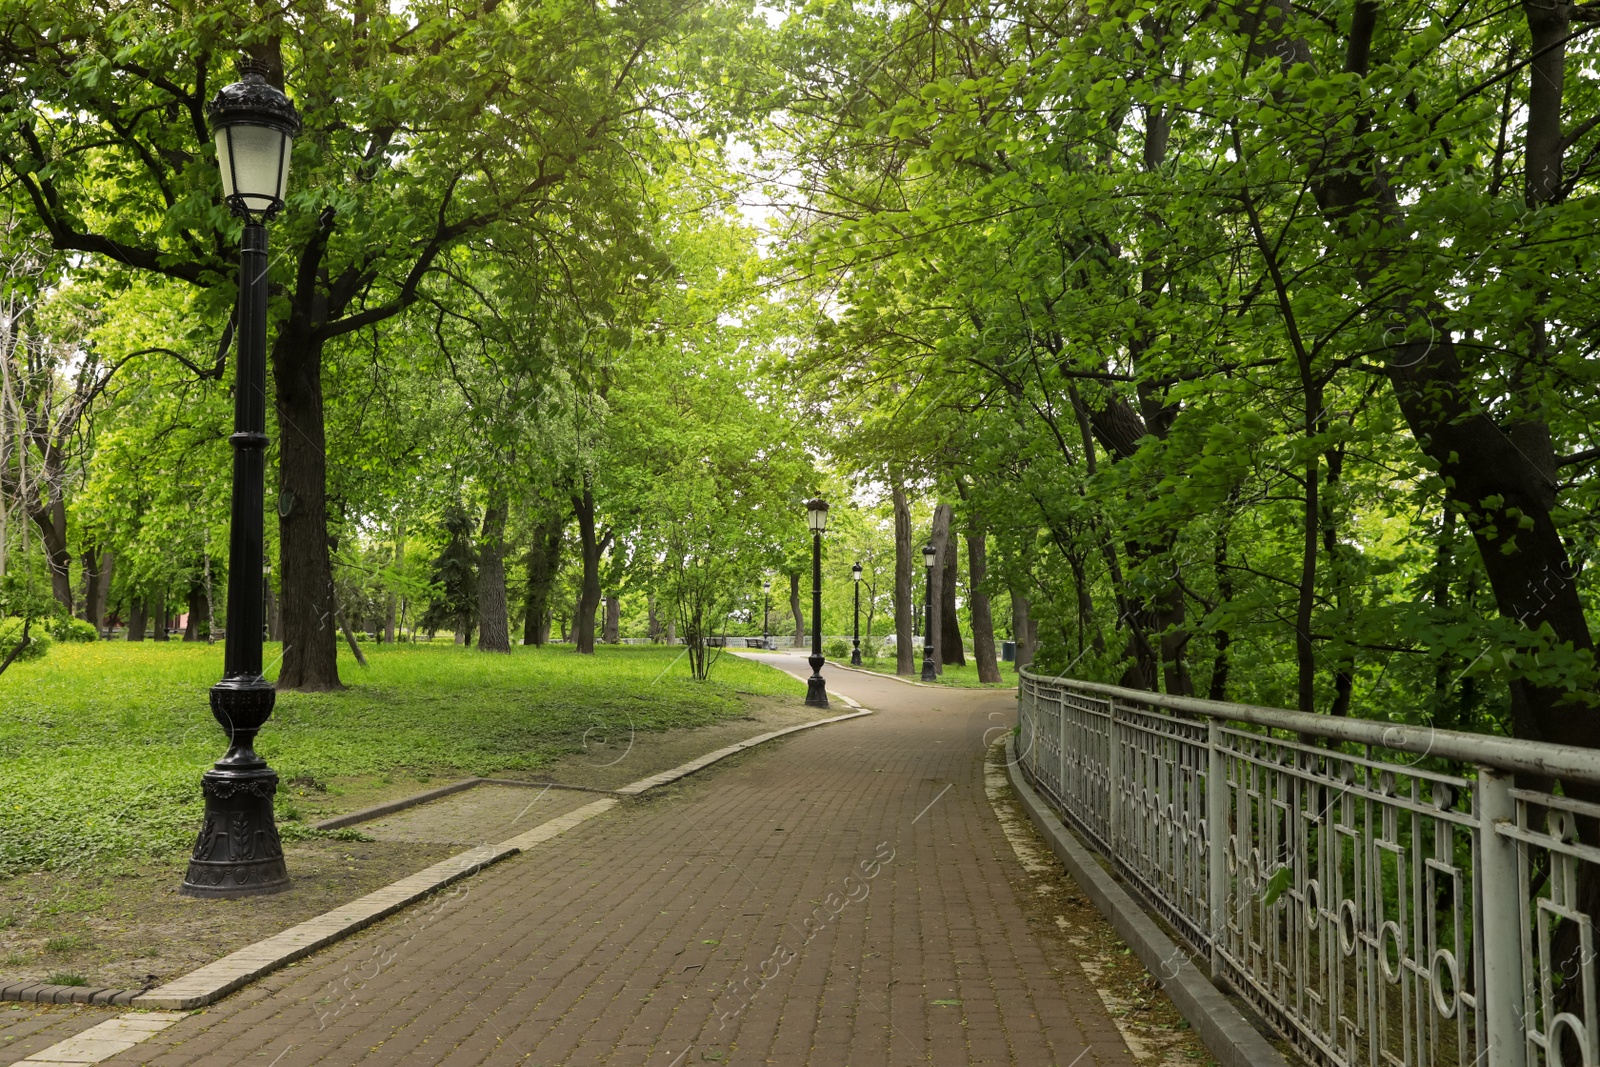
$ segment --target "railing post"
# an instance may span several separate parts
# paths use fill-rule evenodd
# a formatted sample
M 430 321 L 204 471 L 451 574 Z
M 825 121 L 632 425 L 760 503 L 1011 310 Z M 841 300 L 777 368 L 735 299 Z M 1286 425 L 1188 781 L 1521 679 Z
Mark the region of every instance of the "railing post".
M 1222 977 L 1223 955 L 1227 925 L 1226 902 L 1228 885 L 1227 856 L 1229 796 L 1226 778 L 1226 759 L 1222 745 L 1222 726 L 1216 718 L 1208 719 L 1206 798 L 1209 924 L 1211 974 L 1214 980 Z
M 1108 702 L 1108 712 L 1107 780 L 1109 785 L 1108 821 L 1106 841 L 1111 853 L 1110 857 L 1114 865 L 1119 861 L 1121 844 L 1119 837 L 1120 820 L 1123 803 L 1123 783 L 1121 779 L 1120 741 L 1117 723 L 1117 701 L 1113 699 Z
M 1478 991 L 1484 1006 L 1486 1067 L 1525 1067 L 1527 1043 L 1523 1005 L 1521 888 L 1516 841 L 1497 832 L 1497 826 L 1515 821 L 1515 801 L 1511 794 L 1514 775 L 1492 768 L 1479 766 L 1476 795 L 1478 816 L 1480 868 L 1478 912 L 1483 933 L 1483 988 Z

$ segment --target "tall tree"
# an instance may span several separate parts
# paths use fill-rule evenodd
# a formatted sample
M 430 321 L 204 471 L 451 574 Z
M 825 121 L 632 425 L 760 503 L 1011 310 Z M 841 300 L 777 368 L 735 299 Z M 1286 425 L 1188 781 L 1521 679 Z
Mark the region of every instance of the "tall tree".
M 158 9 L 56 10 L 49 33 L 23 8 L 0 20 L 0 69 L 13 89 L 0 130 L 0 159 L 34 220 L 59 253 L 87 254 L 107 271 L 146 271 L 203 288 L 218 335 L 232 301 L 234 222 L 218 207 L 215 163 L 204 111 L 207 99 L 227 77 L 228 55 L 239 45 L 269 67 L 274 85 L 289 82 L 306 127 L 297 141 L 290 209 L 274 228 L 274 306 L 280 316 L 271 354 L 278 437 L 280 575 L 285 648 L 279 686 L 306 689 L 337 688 L 330 556 L 324 349 L 404 311 L 420 298 L 424 281 L 456 243 L 506 221 L 565 240 L 590 228 L 625 229 L 635 197 L 622 186 L 637 172 L 625 159 L 649 126 L 635 121 L 680 19 L 672 0 L 620 9 L 565 3 L 530 8 L 489 2 L 463 10 L 428 4 L 392 14 L 318 7 L 282 11 L 245 7 L 206 19 L 171 20 Z

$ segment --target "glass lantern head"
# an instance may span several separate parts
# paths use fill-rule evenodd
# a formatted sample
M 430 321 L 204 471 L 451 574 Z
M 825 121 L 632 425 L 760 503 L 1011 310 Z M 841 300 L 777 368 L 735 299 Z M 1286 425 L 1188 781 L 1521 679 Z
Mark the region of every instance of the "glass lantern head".
M 808 528 L 815 534 L 821 534 L 825 532 L 827 523 L 828 504 L 819 498 L 806 502 Z
M 923 548 L 922 553 L 924 559 L 925 567 L 931 569 L 934 567 L 937 559 L 937 552 L 934 546 L 930 543 Z
M 267 65 L 247 58 L 239 63 L 241 80 L 222 88 L 206 107 L 213 133 L 226 201 L 233 213 L 248 220 L 272 219 L 284 206 L 293 140 L 301 128 L 300 118 L 284 92 L 266 82 Z

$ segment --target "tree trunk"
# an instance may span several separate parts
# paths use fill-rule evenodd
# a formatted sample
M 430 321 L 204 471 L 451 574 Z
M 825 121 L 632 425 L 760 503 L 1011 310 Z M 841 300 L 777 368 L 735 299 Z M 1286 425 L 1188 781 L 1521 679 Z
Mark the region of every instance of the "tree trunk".
M 368 663 L 346 618 L 342 613 L 338 613 L 339 617 L 339 627 L 346 642 L 359 666 L 363 668 L 368 668 Z
M 282 641 L 282 623 L 279 598 L 270 581 L 270 575 L 264 578 L 264 593 L 267 630 L 269 640 Z
M 1012 619 L 1012 636 L 1016 646 L 1014 669 L 1018 671 L 1031 664 L 1037 645 L 1037 622 L 1031 616 L 1031 606 L 1029 598 L 1014 587 L 1011 591 Z
M 613 595 L 604 597 L 605 613 L 604 618 L 603 641 L 608 644 L 617 644 L 620 640 L 620 601 L 618 597 Z
M 100 618 L 97 608 L 102 595 L 102 580 L 99 550 L 93 548 L 87 548 L 80 555 L 83 584 L 83 597 L 79 617 L 99 630 Z
M 896 638 L 896 674 L 909 676 L 915 673 L 915 623 L 913 574 L 914 568 L 910 510 L 902 481 L 897 478 L 891 482 L 895 533 L 894 622 Z
M 959 585 L 959 536 L 953 529 L 949 532 L 944 564 L 944 581 L 939 609 L 943 617 L 941 627 L 942 652 L 941 657 L 942 663 L 965 666 L 966 662 L 963 637 L 960 626 L 957 601 Z
M 1228 686 L 1231 663 L 1230 652 L 1231 632 L 1218 626 L 1213 635 L 1214 651 L 1212 673 L 1207 695 L 1208 699 L 1222 701 L 1227 699 Z M 1226 519 L 1217 532 L 1213 554 L 1213 567 L 1219 605 L 1227 605 L 1232 601 L 1234 593 L 1233 572 L 1227 564 L 1229 523 Z
M 677 641 L 676 634 L 676 623 L 675 619 L 669 616 L 666 626 L 666 636 L 665 641 L 668 646 L 675 645 Z
M 115 571 L 116 553 L 108 548 L 102 552 L 100 568 L 100 579 L 97 598 L 93 605 L 94 619 L 92 620 L 98 629 L 106 626 L 106 612 Z
M 48 570 L 51 577 L 53 595 L 69 614 L 73 612 L 74 602 L 70 578 L 71 558 L 67 543 L 67 514 L 59 490 L 52 489 L 49 500 L 44 507 L 29 512 L 40 531 Z
M 142 642 L 146 637 L 147 611 L 146 603 L 143 598 L 130 594 L 129 613 L 126 635 L 126 640 Z
M 574 512 L 578 520 L 582 561 L 582 577 L 574 627 L 577 653 L 593 655 L 595 648 L 595 621 L 601 598 L 599 568 L 602 546 L 596 530 L 594 500 L 590 480 L 586 474 L 581 495 L 573 495 L 572 502 Z
M 321 373 L 322 342 L 314 339 L 307 314 L 297 306 L 272 347 L 273 380 L 279 428 L 279 575 L 281 591 L 280 620 L 283 657 L 276 688 L 306 691 L 327 691 L 342 688 L 337 669 L 338 620 L 330 558 L 326 498 L 326 466 L 323 391 Z
M 169 639 L 168 630 L 168 623 L 169 619 L 166 598 L 166 591 L 165 587 L 153 598 L 149 615 L 154 623 L 153 641 L 164 642 Z
M 479 598 L 480 651 L 507 653 L 511 652 L 504 564 L 504 532 L 508 511 L 506 499 L 492 497 L 485 513 L 480 541 Z
M 654 595 L 650 595 L 647 602 L 648 620 L 648 637 L 653 644 L 660 641 L 660 626 L 657 613 L 656 599 Z
M 974 648 L 974 657 L 980 682 L 991 683 L 1001 681 L 996 653 L 989 595 L 981 589 L 986 576 L 986 536 L 974 526 L 967 535 L 969 563 L 969 600 Z
M 209 614 L 209 607 L 203 585 L 196 584 L 191 587 L 188 599 L 188 614 L 183 637 L 184 642 L 192 642 L 200 639 L 200 624 Z
M 550 594 L 560 563 L 560 555 L 565 525 L 565 516 L 553 513 L 546 517 L 537 530 L 527 558 L 527 582 L 525 600 L 524 645 L 543 646 L 548 640 L 550 621 Z
M 929 633 L 925 635 L 924 647 L 932 647 L 936 673 L 942 674 L 944 663 L 944 647 L 943 638 L 945 613 L 943 609 L 946 580 L 946 562 L 949 552 L 949 529 L 952 511 L 950 505 L 941 502 L 934 509 L 930 539 L 936 554 L 931 576 L 931 587 L 927 594 L 932 606 Z
M 805 626 L 805 619 L 800 600 L 800 575 L 796 573 L 790 575 L 790 609 L 793 614 L 795 622 L 795 629 L 794 648 L 804 648 L 806 643 Z

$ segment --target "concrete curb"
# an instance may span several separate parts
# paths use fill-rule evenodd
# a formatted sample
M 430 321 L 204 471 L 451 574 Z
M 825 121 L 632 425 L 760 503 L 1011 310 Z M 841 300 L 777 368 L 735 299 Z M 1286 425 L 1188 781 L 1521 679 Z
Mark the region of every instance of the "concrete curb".
M 45 1004 L 84 1004 L 98 1006 L 127 1006 L 141 993 L 140 989 L 121 989 L 84 986 L 72 986 L 27 982 L 15 982 L 0 985 L 0 1002 L 29 1002 Z
M 1184 950 L 1178 947 L 1063 823 L 1027 781 L 1016 759 L 1014 737 L 1006 738 L 1006 768 L 1012 787 L 1026 812 L 1076 882 L 1159 981 L 1185 1019 L 1193 1025 L 1205 1045 L 1223 1067 L 1288 1067 L 1284 1057 L 1203 974 Z
M 473 777 L 430 790 L 343 815 L 333 817 L 310 824 L 316 830 L 330 830 L 346 827 L 369 821 L 486 784 L 536 788 L 549 788 L 610 794 L 615 791 L 589 787 L 567 785 L 562 783 Z
M 467 778 L 441 787 L 344 815 L 330 818 L 312 824 L 313 828 L 321 830 L 330 830 L 377 818 L 472 788 L 483 779 Z
M 48 1065 L 52 1067 L 83 1067 L 100 1062 L 134 1047 L 186 1017 L 180 1013 L 157 1013 L 131 1012 L 98 1024 L 16 1062 L 15 1067 L 27 1065 Z
M 46 987 L 90 995 L 97 993 L 135 994 L 127 1001 L 133 1008 L 187 1011 L 208 1005 L 244 986 L 399 911 L 443 887 L 555 837 L 620 804 L 618 797 L 638 796 L 648 790 L 681 779 L 734 754 L 795 732 L 873 714 L 846 696 L 834 694 L 857 711 L 769 732 L 712 752 L 674 768 L 621 787 L 611 795 L 546 822 L 506 841 L 469 850 L 349 903 L 238 950 L 165 985 L 145 992 L 81 990 L 75 987 Z M 492 780 L 472 778 L 339 818 L 338 825 L 351 825 L 355 817 L 374 818 L 472 788 Z M 40 986 L 19 986 L 21 993 L 36 993 Z

